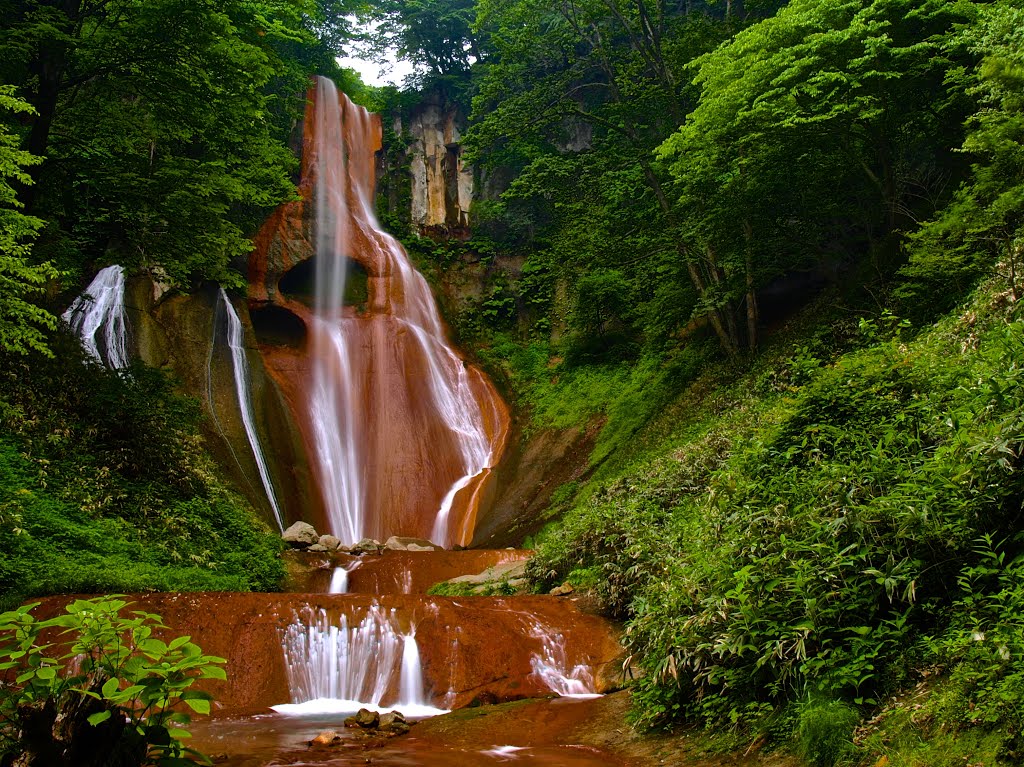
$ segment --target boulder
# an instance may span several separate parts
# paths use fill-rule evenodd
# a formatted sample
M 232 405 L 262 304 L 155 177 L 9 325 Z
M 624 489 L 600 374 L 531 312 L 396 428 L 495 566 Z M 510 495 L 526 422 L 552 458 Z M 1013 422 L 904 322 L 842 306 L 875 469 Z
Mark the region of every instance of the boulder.
M 287 528 L 282 535 L 283 540 L 294 548 L 299 548 L 304 549 L 319 542 L 319 536 L 313 526 L 305 522 L 298 521 Z
M 341 542 L 336 536 L 326 534 L 320 536 L 318 543 L 330 552 L 338 549 Z
M 309 742 L 309 745 L 314 746 L 329 746 L 339 742 L 342 738 L 336 731 L 330 730 L 325 730 L 318 734 L 313 740 Z
M 306 551 L 311 552 L 326 552 L 329 550 L 326 546 L 316 543 L 306 549 Z
M 428 540 L 409 537 L 390 536 L 384 544 L 384 548 L 391 550 L 426 551 L 438 551 L 443 550 L 443 546 L 439 546 Z
M 380 721 L 380 716 L 378 713 L 362 708 L 354 715 L 344 720 L 344 726 L 352 728 L 375 729 L 379 727 Z
M 411 727 L 401 712 L 395 711 L 391 711 L 385 713 L 380 716 L 379 725 L 379 730 L 384 733 L 391 735 L 398 735 L 407 733 Z
M 549 594 L 552 596 L 565 596 L 574 593 L 575 589 L 567 582 L 550 590 Z
M 378 553 L 384 548 L 378 540 L 367 538 L 361 540 L 351 548 L 350 553 L 357 555 L 368 553 Z
M 448 583 L 459 584 L 467 584 L 473 586 L 482 586 L 499 583 L 506 581 L 524 579 L 527 561 L 521 560 L 496 565 L 489 568 L 480 573 L 460 576 L 449 580 Z

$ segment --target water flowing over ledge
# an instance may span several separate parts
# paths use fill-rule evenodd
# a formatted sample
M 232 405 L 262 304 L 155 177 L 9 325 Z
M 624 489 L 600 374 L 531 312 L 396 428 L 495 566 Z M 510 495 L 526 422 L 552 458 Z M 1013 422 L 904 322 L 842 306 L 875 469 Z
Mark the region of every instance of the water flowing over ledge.
M 447 712 L 429 704 L 430 696 L 424 687 L 421 661 L 414 628 L 404 633 L 400 630 L 395 609 L 386 610 L 373 601 L 360 622 L 351 624 L 346 614 L 332 620 L 325 610 L 303 610 L 283 632 L 282 642 L 292 703 L 272 706 L 279 713 L 307 715 L 321 713 L 354 712 L 361 708 L 382 711 L 397 709 L 408 717 L 431 716 Z
M 82 294 L 78 296 L 61 317 L 79 337 L 87 353 L 97 361 L 112 369 L 121 369 L 130 365 L 128 323 L 125 308 L 125 273 L 122 266 L 112 265 L 99 271 Z
M 254 423 L 254 417 L 250 393 L 250 380 L 248 364 L 243 343 L 243 328 L 234 307 L 223 288 L 220 288 L 218 306 L 223 307 L 227 322 L 227 342 L 231 353 L 232 365 L 236 395 L 245 432 L 255 460 L 262 485 L 273 512 L 279 530 L 284 531 L 283 516 L 275 494 L 268 467 Z
M 283 393 L 302 432 L 322 505 L 323 526 L 345 542 L 396 535 L 427 538 L 448 547 L 471 542 L 479 511 L 487 501 L 493 469 L 503 454 L 509 431 L 509 413 L 488 378 L 453 350 L 429 287 L 398 242 L 380 228 L 372 209 L 376 152 L 382 139 L 379 119 L 338 92 L 333 83 L 320 77 L 311 93 L 305 121 L 301 201 L 282 206 L 258 234 L 250 268 L 250 305 L 256 309 L 270 305 L 298 319 L 305 330 L 301 342 L 289 348 L 260 343 L 266 368 Z M 359 272 L 365 278 L 366 296 L 356 306 L 345 303 L 349 275 Z M 291 276 L 294 271 L 312 275 L 312 293 L 302 293 L 302 280 Z

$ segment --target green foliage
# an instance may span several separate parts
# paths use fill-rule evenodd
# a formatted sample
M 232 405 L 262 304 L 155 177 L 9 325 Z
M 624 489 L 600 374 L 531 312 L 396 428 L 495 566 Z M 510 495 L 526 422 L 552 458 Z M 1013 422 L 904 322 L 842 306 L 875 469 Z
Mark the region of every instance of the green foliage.
M 211 763 L 205 756 L 183 745 L 190 717 L 179 704 L 201 714 L 210 714 L 210 694 L 191 689 L 197 680 L 226 678 L 222 658 L 205 655 L 186 635 L 166 642 L 154 636 L 154 631 L 167 629 L 158 615 L 137 611 L 124 618 L 120 612 L 131 604 L 113 595 L 91 599 L 77 599 L 66 606 L 65 613 L 43 621 L 31 615 L 38 602 L 0 614 L 0 669 L 6 680 L 0 687 L 0 754 L 18 754 L 34 735 L 23 728 L 26 709 L 67 704 L 69 698 L 88 697 L 98 702 L 88 720 L 94 728 L 112 720 L 114 727 L 108 729 L 117 742 L 104 744 L 111 753 L 138 754 L 135 763 L 172 767 Z M 55 631 L 60 639 L 52 640 Z
M 60 266 L 74 272 L 93 262 L 116 260 L 127 266 L 160 266 L 174 284 L 188 286 L 202 278 L 240 287 L 239 266 L 252 248 L 250 236 L 272 207 L 294 196 L 295 159 L 286 143 L 302 107 L 307 75 L 317 68 L 343 76 L 334 62 L 344 3 L 333 0 L 277 0 L 215 3 L 168 0 L 52 3 L 32 0 L 0 3 L 0 80 L 12 83 L 35 108 L 18 130 L 27 150 L 47 160 L 33 172 L 38 184 L 20 195 L 31 213 L 52 226 L 36 247 L 67 259 Z
M 827 356 L 783 347 L 763 360 L 787 386 L 765 391 L 752 382 L 765 374 L 755 370 L 728 385 L 652 419 L 648 432 L 676 411 L 687 417 L 666 425 L 648 452 L 605 472 L 581 490 L 557 529 L 545 533 L 530 571 L 534 578 L 552 584 L 579 570 L 600 572 L 598 591 L 611 611 L 628 618 L 627 645 L 648 673 L 634 688 L 637 722 L 650 726 L 690 718 L 721 724 L 764 724 L 792 701 L 809 698 L 870 705 L 908 680 L 911 667 L 930 655 L 928 636 L 938 637 L 946 658 L 962 657 L 966 665 L 952 677 L 971 687 L 972 711 L 991 701 L 973 721 L 1017 732 L 1015 707 L 1006 705 L 1018 680 L 999 649 L 1015 646 L 1017 567 L 1006 565 L 1002 582 L 979 582 L 994 555 L 971 551 L 980 535 L 1016 539 L 1024 490 L 1016 470 L 1023 407 L 1017 362 L 1024 342 L 1024 323 L 1002 309 L 987 290 L 964 318 L 950 318 L 913 341 L 902 339 L 899 319 L 867 321 L 868 346 L 822 365 Z M 992 643 L 969 641 L 978 625 Z
M 860 714 L 856 709 L 840 701 L 820 701 L 812 699 L 801 703 L 799 707 L 797 728 L 798 750 L 805 760 L 816 767 L 834 767 L 853 755 L 854 749 L 852 738 L 853 732 L 860 720 Z
M 968 91 L 980 100 L 980 108 L 970 119 L 963 151 L 974 159 L 971 177 L 960 187 L 953 201 L 914 235 L 910 263 L 902 270 L 906 280 L 897 293 L 907 307 L 925 316 L 948 308 L 969 288 L 986 274 L 994 262 L 1004 275 L 1014 296 L 1019 296 L 1019 278 L 1024 220 L 1024 152 L 1020 149 L 1024 133 L 1024 14 L 1019 2 L 1005 1 L 979 5 L 979 22 L 966 28 L 956 42 L 967 46 L 982 59 L 979 67 L 964 73 Z
M 140 366 L 124 376 L 85 360 L 78 344 L 67 338 L 57 361 L 38 356 L 6 359 L 0 383 L 3 422 L 0 437 L 0 597 L 8 606 L 35 594 L 158 590 L 274 590 L 283 574 L 279 539 L 257 519 L 254 511 L 222 483 L 197 433 L 198 405 L 173 394 L 165 375 Z
M 56 328 L 56 318 L 44 309 L 27 300 L 25 296 L 43 291 L 46 280 L 55 278 L 58 274 L 49 263 L 33 264 L 30 260 L 31 244 L 44 222 L 19 210 L 24 206 L 17 198 L 16 190 L 12 183 L 26 185 L 32 182 L 26 168 L 39 163 L 41 159 L 17 148 L 17 137 L 6 130 L 0 122 L 0 292 L 3 296 L 0 306 L 0 350 L 24 354 L 33 351 L 48 354 L 45 331 Z M 14 96 L 13 86 L 0 86 L 0 109 L 17 113 L 32 113 L 32 106 Z
M 427 594 L 435 596 L 455 597 L 476 596 L 508 596 L 516 594 L 516 589 L 505 580 L 494 582 L 488 582 L 482 585 L 462 582 L 445 581 L 435 584 L 428 589 Z

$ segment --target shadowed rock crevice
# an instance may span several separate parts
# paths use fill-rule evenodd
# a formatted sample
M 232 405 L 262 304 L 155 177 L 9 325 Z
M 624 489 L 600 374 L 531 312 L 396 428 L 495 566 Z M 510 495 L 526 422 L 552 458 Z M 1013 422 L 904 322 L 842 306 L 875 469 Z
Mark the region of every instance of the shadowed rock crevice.
M 260 345 L 289 347 L 298 349 L 304 347 L 307 333 L 305 323 L 297 315 L 285 308 L 271 304 L 250 309 L 250 315 L 257 340 Z

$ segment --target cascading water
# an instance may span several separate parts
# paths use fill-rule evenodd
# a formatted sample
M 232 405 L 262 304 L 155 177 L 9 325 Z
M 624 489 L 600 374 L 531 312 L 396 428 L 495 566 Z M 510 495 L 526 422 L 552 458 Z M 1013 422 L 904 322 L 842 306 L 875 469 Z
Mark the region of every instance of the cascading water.
M 249 368 L 243 343 L 243 329 L 237 313 L 223 288 L 220 289 L 219 298 L 224 308 L 227 321 L 227 340 L 231 355 L 236 394 L 243 424 L 256 464 L 262 484 L 280 530 L 284 531 L 283 518 L 273 487 L 265 457 L 256 431 L 250 394 Z
M 123 266 L 111 265 L 99 271 L 83 293 L 76 299 L 61 317 L 79 337 L 85 349 L 94 359 L 112 369 L 122 369 L 130 364 L 128 349 L 128 325 L 125 307 L 125 276 Z
M 597 695 L 592 667 L 585 664 L 577 664 L 569 669 L 563 634 L 551 630 L 540 623 L 534 623 L 530 634 L 541 641 L 541 652 L 533 655 L 531 659 L 533 674 L 555 693 L 564 697 L 588 697 Z
M 328 79 L 319 78 L 308 119 L 313 124 L 304 159 L 304 173 L 312 180 L 315 236 L 314 310 L 284 297 L 278 301 L 304 320 L 309 336 L 310 378 L 304 393 L 291 398 L 307 432 L 307 443 L 331 533 L 350 543 L 364 537 L 385 538 L 393 534 L 428 537 L 444 545 L 470 542 L 483 486 L 504 447 L 508 426 L 508 414 L 489 381 L 478 369 L 468 366 L 447 343 L 444 327 L 429 287 L 396 240 L 380 229 L 373 212 L 374 151 L 379 141 L 379 123 L 363 108 L 353 105 Z M 356 264 L 367 274 L 367 301 L 359 310 L 344 303 L 346 275 Z
M 346 614 L 333 621 L 324 610 L 297 615 L 282 636 L 288 682 L 293 702 L 272 707 L 280 713 L 301 715 L 319 713 L 353 712 L 361 708 L 376 710 L 398 709 L 407 716 L 432 716 L 445 711 L 431 706 L 423 682 L 421 664 L 414 631 L 401 633 L 394 611 L 385 611 L 375 601 L 358 624 L 350 626 Z
M 328 594 L 342 594 L 347 592 L 348 588 L 348 571 L 343 567 L 335 567 L 332 572 L 328 590 Z

